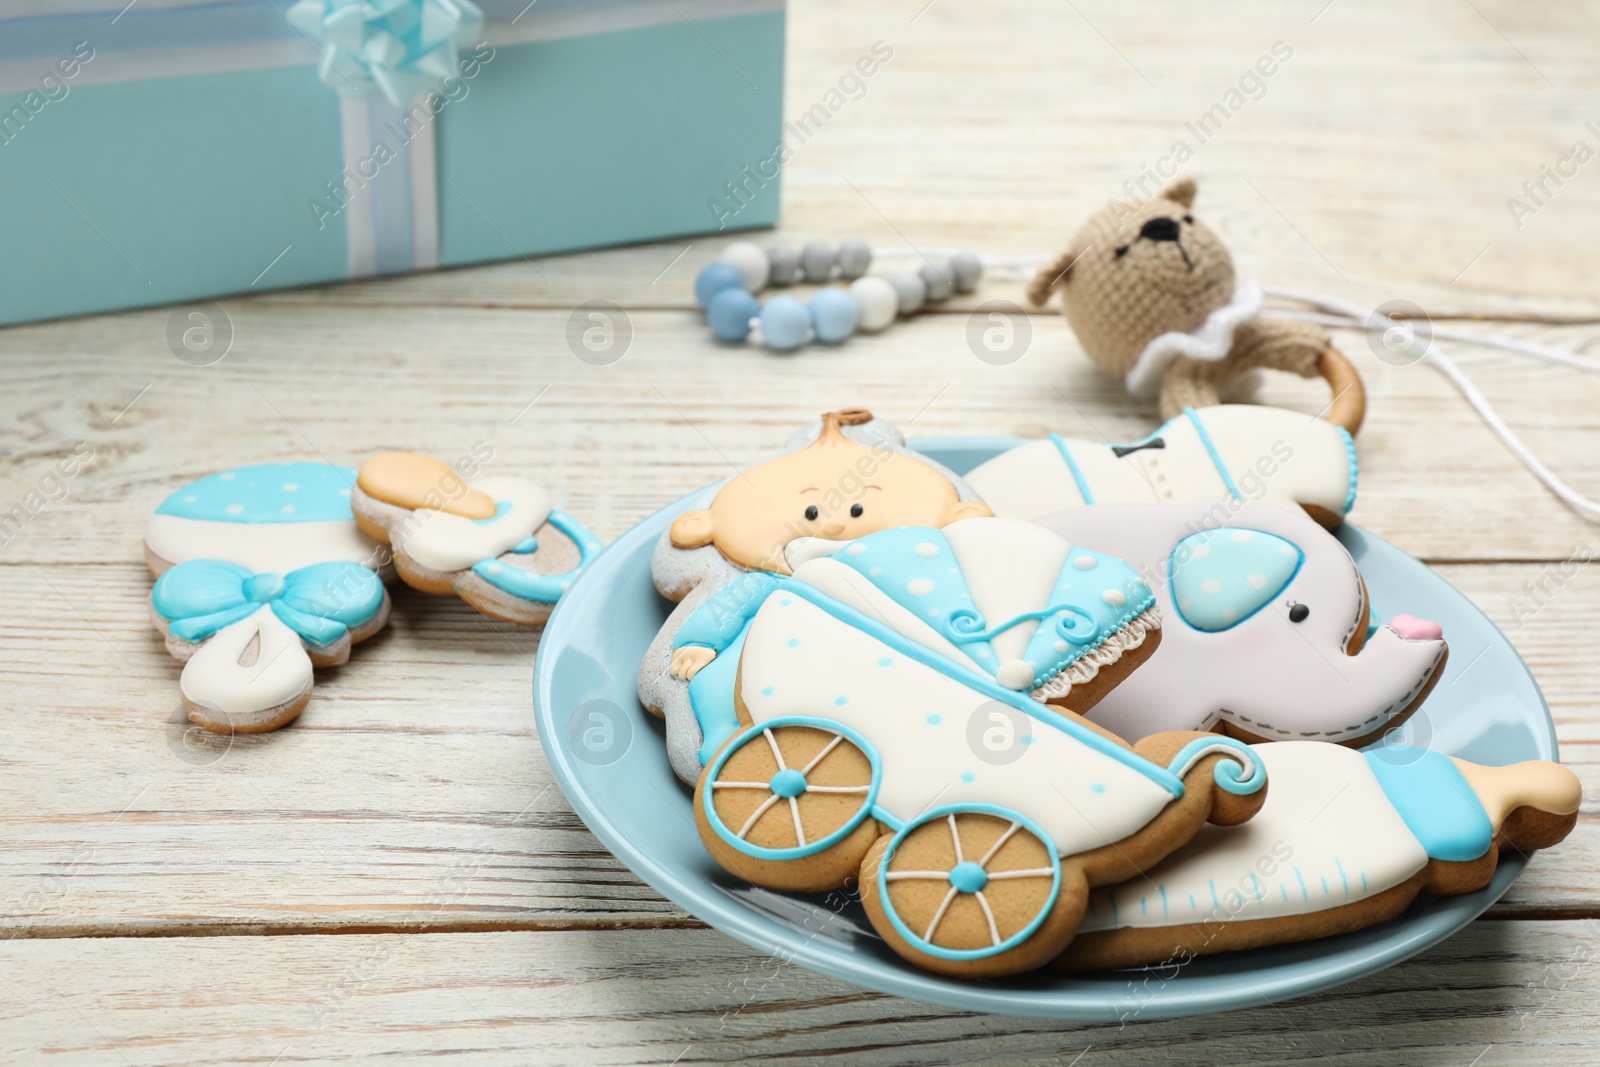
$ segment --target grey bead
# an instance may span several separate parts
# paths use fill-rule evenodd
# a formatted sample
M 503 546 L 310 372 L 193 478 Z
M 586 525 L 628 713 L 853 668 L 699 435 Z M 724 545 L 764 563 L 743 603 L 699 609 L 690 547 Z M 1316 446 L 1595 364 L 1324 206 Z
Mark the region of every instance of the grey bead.
M 890 276 L 887 280 L 895 291 L 900 315 L 909 315 L 915 313 L 923 304 L 927 295 L 927 285 L 920 275 L 902 272 Z
M 769 284 L 775 286 L 788 286 L 795 282 L 799 266 L 799 254 L 792 246 L 784 244 L 774 244 L 764 249 L 770 265 Z
M 982 275 L 982 265 L 977 253 L 963 250 L 958 252 L 950 261 L 955 291 L 964 294 L 973 292 L 977 287 Z
M 953 289 L 953 271 L 948 260 L 933 260 L 922 265 L 918 272 L 926 287 L 926 300 L 931 303 L 942 302 L 951 296 Z
M 841 278 L 845 280 L 854 280 L 866 274 L 871 264 L 872 256 L 870 247 L 865 241 L 858 238 L 849 238 L 840 242 L 836 256 Z
M 803 277 L 807 282 L 818 283 L 828 280 L 833 266 L 833 250 L 826 242 L 814 241 L 805 244 L 800 254 L 800 264 Z

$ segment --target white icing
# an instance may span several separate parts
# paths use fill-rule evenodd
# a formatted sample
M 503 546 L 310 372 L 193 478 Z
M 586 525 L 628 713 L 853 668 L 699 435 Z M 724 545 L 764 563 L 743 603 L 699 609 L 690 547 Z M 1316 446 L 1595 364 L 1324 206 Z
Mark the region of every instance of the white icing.
M 1298 510 L 1299 504 L 1316 505 L 1336 515 L 1343 515 L 1351 486 L 1351 466 L 1346 438 L 1336 425 L 1298 413 L 1257 405 L 1225 405 L 1203 409 L 1201 416 L 1211 441 L 1244 497 Z M 1181 416 L 1161 430 L 1165 448 L 1137 450 L 1119 459 L 1104 443 L 1070 440 L 1066 444 L 1096 503 L 1179 503 L 1226 500 L 1230 494 L 1189 418 Z M 987 461 L 966 476 L 970 486 L 996 515 L 1029 520 L 1086 503 L 1054 442 L 1045 440 L 1025 444 Z
M 1228 303 L 1214 310 L 1200 326 L 1191 332 L 1170 332 L 1159 335 L 1148 342 L 1125 379 L 1128 390 L 1136 396 L 1152 398 L 1159 394 L 1162 380 L 1171 363 L 1180 357 L 1209 362 L 1221 361 L 1231 349 L 1235 332 L 1240 325 L 1258 314 L 1263 304 L 1263 290 L 1255 279 L 1239 279 Z
M 174 564 L 196 559 L 215 559 L 243 566 L 256 572 L 281 574 L 317 563 L 344 561 L 370 565 L 378 555 L 378 545 L 358 529 L 354 520 L 298 523 L 239 523 L 194 519 L 159 513 L 150 516 L 144 542 L 155 555 Z
M 992 627 L 1023 614 L 1046 608 L 1072 548 L 1064 539 L 1030 523 L 980 518 L 957 521 L 943 530 L 967 579 L 976 609 Z M 1024 659 L 1030 640 L 1038 626 L 1038 620 L 1027 620 L 992 638 L 991 643 L 999 663 Z M 1009 688 L 1031 688 L 1026 681 L 1020 686 L 1001 680 Z
M 1032 742 L 1010 750 L 1006 737 L 1008 720 L 986 696 L 844 623 L 798 595 L 780 589 L 767 598 L 752 620 L 743 649 L 740 675 L 741 699 L 756 724 L 790 714 L 839 721 L 862 733 L 884 758 L 879 805 L 898 820 L 909 820 L 933 804 L 988 803 L 1016 811 L 1036 821 L 1065 856 L 1127 838 L 1149 823 L 1171 800 L 1171 794 L 1141 773 L 1039 720 L 1029 720 Z M 999 766 L 979 759 L 969 739 L 992 729 L 1000 751 L 1018 751 L 1015 761 Z
M 861 546 L 855 543 L 816 537 L 799 537 L 787 543 L 784 548 L 784 557 L 791 573 L 795 571 L 808 560 L 821 557 L 830 556 L 843 549 L 851 554 L 858 554 L 863 550 Z
M 1242 504 L 1222 514 L 1221 524 L 1271 533 L 1301 547 L 1306 558 L 1291 582 L 1257 613 L 1226 630 L 1206 634 L 1184 623 L 1167 578 L 1172 549 L 1194 531 L 1219 524 L 1213 506 L 1105 505 L 1071 510 L 1042 519 L 1040 525 L 1082 547 L 1118 554 L 1142 574 L 1163 576 L 1152 585 L 1166 622 L 1161 643 L 1152 656 L 1088 712 L 1088 718 L 1130 740 L 1165 730 L 1208 728 L 1222 717 L 1257 735 L 1273 740 L 1353 740 L 1377 731 L 1410 703 L 1437 665 L 1445 646 L 1443 641 L 1408 641 L 1382 626 L 1354 657 L 1344 651 L 1354 629 L 1367 626 L 1359 573 L 1340 541 L 1302 513 L 1258 504 Z M 1306 605 L 1310 613 L 1298 624 L 1287 618 L 1290 600 Z
M 1283 742 L 1253 748 L 1266 766 L 1269 784 L 1264 805 L 1250 821 L 1235 827 L 1206 826 L 1187 844 L 1140 878 L 1091 892 L 1091 910 L 1080 929 L 1084 932 L 1286 917 L 1322 911 L 1364 899 L 1403 882 L 1426 866 L 1428 855 L 1383 792 L 1360 752 L 1318 742 Z
M 265 604 L 251 616 L 223 628 L 204 641 L 185 665 L 180 680 L 180 689 L 187 701 L 230 714 L 250 714 L 289 703 L 311 686 L 313 678 L 312 663 L 299 636 L 279 619 Z M 250 666 L 241 666 L 238 660 L 256 636 L 261 637 L 258 653 Z
M 417 509 L 392 530 L 396 546 L 425 568 L 446 573 L 463 570 L 507 552 L 533 534 L 548 518 L 551 508 L 547 494 L 528 480 L 513 476 L 496 476 L 475 480 L 470 486 L 501 505 L 511 505 L 495 518 L 480 521 L 433 509 Z
M 981 674 L 981 668 L 957 646 L 849 567 L 833 559 L 821 557 L 804 564 L 794 572 L 796 577 L 834 599 L 889 627 L 907 638 Z

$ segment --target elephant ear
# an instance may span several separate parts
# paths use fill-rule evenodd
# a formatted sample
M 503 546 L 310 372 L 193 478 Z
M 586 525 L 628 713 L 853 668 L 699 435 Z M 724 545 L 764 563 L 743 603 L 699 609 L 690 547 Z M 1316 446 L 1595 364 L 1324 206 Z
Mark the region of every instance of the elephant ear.
M 1254 615 L 1285 590 L 1299 572 L 1305 555 L 1297 545 L 1273 534 L 1251 529 L 1224 527 L 1190 535 L 1178 543 L 1169 562 L 1170 591 L 1179 616 L 1193 629 L 1208 633 L 1226 631 Z

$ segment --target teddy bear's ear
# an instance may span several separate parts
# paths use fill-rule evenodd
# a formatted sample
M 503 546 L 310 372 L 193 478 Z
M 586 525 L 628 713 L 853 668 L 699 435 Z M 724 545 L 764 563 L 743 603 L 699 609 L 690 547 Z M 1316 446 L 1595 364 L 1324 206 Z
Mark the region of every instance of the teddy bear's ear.
M 1177 202 L 1187 208 L 1192 206 L 1197 190 L 1197 184 L 1193 178 L 1185 177 L 1173 182 L 1159 194 L 1160 198 Z

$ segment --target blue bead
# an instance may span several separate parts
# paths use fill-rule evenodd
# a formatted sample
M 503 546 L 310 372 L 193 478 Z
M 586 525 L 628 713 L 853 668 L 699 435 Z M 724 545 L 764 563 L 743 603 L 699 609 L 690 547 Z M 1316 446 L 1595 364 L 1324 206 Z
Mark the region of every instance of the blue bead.
M 855 332 L 859 319 L 860 307 L 856 299 L 844 289 L 824 289 L 814 295 L 810 308 L 812 322 L 817 338 L 824 343 L 836 343 L 844 341 Z
M 707 310 L 708 320 L 712 330 L 718 338 L 727 341 L 743 341 L 751 332 L 751 320 L 759 314 L 760 309 L 756 298 L 741 287 L 730 287 L 721 290 L 713 297 Z
M 760 320 L 763 336 L 767 346 L 777 350 L 792 350 L 804 344 L 810 327 L 810 315 L 804 304 L 791 296 L 777 296 L 768 301 L 760 310 Z
M 743 279 L 739 271 L 731 265 L 723 263 L 713 263 L 702 269 L 696 277 L 694 288 L 696 300 L 702 308 L 708 308 L 713 297 L 721 290 L 731 287 L 743 288 Z

